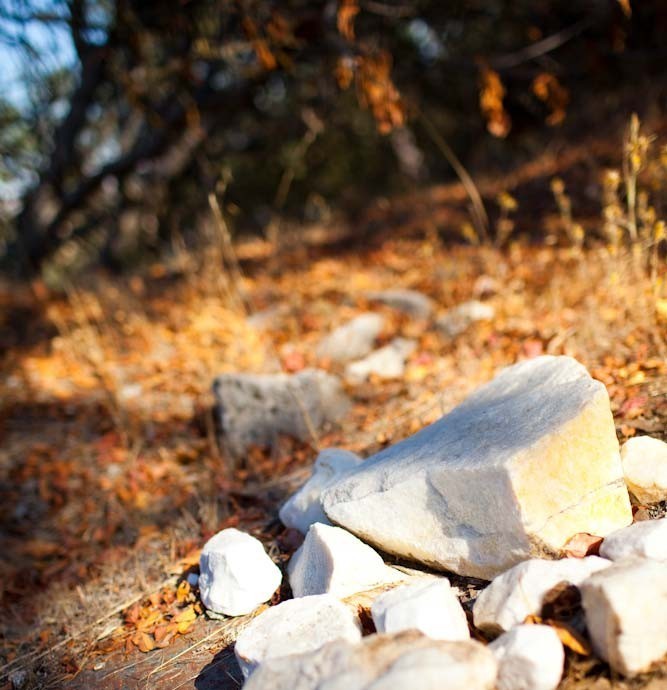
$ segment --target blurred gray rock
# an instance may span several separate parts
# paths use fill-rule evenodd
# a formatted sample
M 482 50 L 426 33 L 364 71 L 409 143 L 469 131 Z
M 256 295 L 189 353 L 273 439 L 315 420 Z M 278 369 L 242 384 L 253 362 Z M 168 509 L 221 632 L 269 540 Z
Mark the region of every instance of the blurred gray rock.
M 309 422 L 316 431 L 328 423 L 339 421 L 349 409 L 349 401 L 337 377 L 317 369 L 305 369 L 295 374 L 274 374 L 260 375 L 240 373 L 236 374 L 224 374 L 216 378 L 213 385 L 213 390 L 223 435 L 223 443 L 234 456 L 241 456 L 250 445 L 272 445 L 279 434 L 285 434 L 303 440 L 310 438 Z
M 330 359 L 335 362 L 344 362 L 364 357 L 373 349 L 376 339 L 382 331 L 384 320 L 381 315 L 373 313 L 365 313 L 340 326 L 322 340 L 317 348 L 316 355 L 322 359 Z
M 342 641 L 330 642 L 314 652 L 293 655 L 266 661 L 253 673 L 245 686 L 245 690 L 488 690 L 494 689 L 497 672 L 497 663 L 492 652 L 477 641 L 436 641 L 423 636 L 415 630 L 388 635 L 370 635 L 356 645 Z
M 345 377 L 348 382 L 356 384 L 361 383 L 373 375 L 383 379 L 401 378 L 404 373 L 406 360 L 415 349 L 417 345 L 416 341 L 403 338 L 395 338 L 387 345 L 372 352 L 363 359 L 349 363 L 345 370 Z
M 441 316 L 436 319 L 436 327 L 445 335 L 449 337 L 455 337 L 466 331 L 471 324 L 478 321 L 491 320 L 495 317 L 495 310 L 492 305 L 475 300 L 462 303 L 451 309 Z
M 416 319 L 428 319 L 431 315 L 434 309 L 434 302 L 427 296 L 422 293 L 415 290 L 398 288 L 379 291 L 374 291 L 367 293 L 367 298 L 372 301 L 379 302 L 404 313 Z

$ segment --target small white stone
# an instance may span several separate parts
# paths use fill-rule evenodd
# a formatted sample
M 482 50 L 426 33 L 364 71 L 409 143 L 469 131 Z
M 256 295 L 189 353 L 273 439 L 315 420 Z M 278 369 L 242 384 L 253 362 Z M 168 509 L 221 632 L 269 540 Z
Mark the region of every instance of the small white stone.
M 616 562 L 608 569 L 594 574 L 580 585 L 583 606 L 590 637 L 597 654 L 609 663 L 614 670 L 624 675 L 631 676 L 644 671 L 667 653 L 667 572 L 665 563 L 652 560 Z
M 309 529 L 303 544 L 293 555 L 288 566 L 289 581 L 295 597 L 329 593 L 341 598 L 384 584 L 406 579 L 405 575 L 385 565 L 381 557 L 370 547 L 343 529 L 315 522 Z
M 291 655 L 265 661 L 250 677 L 244 690 L 492 690 L 495 686 L 497 663 L 493 654 L 488 648 L 475 641 L 438 641 L 430 639 L 413 630 L 394 634 L 376 634 L 365 637 L 360 644 L 338 641 L 329 643 L 312 652 Z
M 324 489 L 335 481 L 341 473 L 359 464 L 362 460 L 358 455 L 346 450 L 335 448 L 321 450 L 315 461 L 312 474 L 305 484 L 287 500 L 280 510 L 279 515 L 281 520 L 285 526 L 298 530 L 305 534 L 312 523 L 319 522 L 326 524 L 330 524 L 321 506 L 320 495 Z
M 528 615 L 540 615 L 544 597 L 553 587 L 563 582 L 577 586 L 592 573 L 610 566 L 611 561 L 595 556 L 590 556 L 582 559 L 568 558 L 556 560 L 533 559 L 520 563 L 494 579 L 488 587 L 479 594 L 473 607 L 474 626 L 485 632 L 495 633 L 508 630 L 524 622 Z
M 348 364 L 345 371 L 345 378 L 351 383 L 361 383 L 373 375 L 383 379 L 401 378 L 405 370 L 405 362 L 416 347 L 416 341 L 402 338 L 395 338 L 387 345 L 371 353 L 363 359 Z
M 437 319 L 436 324 L 437 328 L 449 337 L 455 337 L 461 334 L 474 322 L 486 320 L 493 320 L 495 317 L 495 310 L 492 305 L 475 300 L 471 300 L 460 304 L 448 311 Z
M 601 556 L 616 561 L 626 558 L 646 558 L 661 561 L 667 561 L 667 516 L 660 519 L 641 521 L 613 533 L 605 538 L 600 549 Z
M 667 500 L 667 443 L 655 438 L 647 436 L 630 438 L 623 446 L 621 450 L 621 456 L 625 480 L 629 490 L 641 503 L 650 504 Z
M 555 630 L 547 625 L 519 625 L 506 632 L 488 646 L 496 657 L 499 667 L 497 683 L 497 690 L 555 690 L 562 677 L 565 657 L 563 646 Z
M 383 328 L 384 320 L 381 315 L 374 313 L 364 313 L 339 327 L 322 340 L 317 349 L 317 357 L 322 358 L 327 358 L 334 361 L 343 362 L 363 357 L 371 351 L 376 340 Z
M 268 609 L 255 618 L 240 634 L 235 645 L 235 654 L 245 679 L 261 663 L 266 660 L 311 651 L 317 649 L 326 643 L 338 639 L 357 644 L 361 639 L 361 627 L 357 615 L 332 595 L 325 594 L 288 600 Z
M 380 595 L 371 605 L 371 614 L 378 633 L 391 633 L 415 628 L 432 639 L 441 640 L 466 640 L 470 638 L 466 615 L 447 578 L 439 578 L 435 580 L 429 580 L 402 585 Z
M 248 614 L 271 597 L 282 581 L 281 571 L 272 561 L 266 553 L 260 541 L 250 535 L 233 528 L 228 528 L 218 533 L 205 544 L 200 557 L 199 589 L 202 602 L 207 609 L 230 616 L 236 616 Z

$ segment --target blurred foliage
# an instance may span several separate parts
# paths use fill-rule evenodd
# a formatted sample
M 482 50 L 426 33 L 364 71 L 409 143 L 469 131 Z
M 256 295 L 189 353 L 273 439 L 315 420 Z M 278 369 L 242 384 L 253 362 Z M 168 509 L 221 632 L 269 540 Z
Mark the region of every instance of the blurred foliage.
M 449 166 L 418 123 L 423 111 L 464 160 L 500 162 L 528 145 L 524 133 L 565 124 L 583 96 L 664 80 L 664 30 L 667 26 L 667 8 L 659 1 L 631 4 L 614 0 L 455 0 L 451 2 L 387 0 L 201 0 L 148 2 L 144 0 L 5 0 L 0 3 L 0 43 L 22 59 L 23 92 L 0 101 L 0 179 L 5 186 L 2 214 L 4 260 L 30 274 L 55 256 L 75 266 L 97 258 L 112 266 L 163 248 L 176 240 L 190 242 L 209 213 L 207 198 L 223 176 L 231 177 L 223 198 L 237 231 L 266 231 L 278 216 L 310 221 L 326 216 L 331 208 L 354 212 L 374 197 L 452 176 Z M 72 65 L 56 59 L 72 47 Z M 50 35 L 52 56 L 37 37 Z

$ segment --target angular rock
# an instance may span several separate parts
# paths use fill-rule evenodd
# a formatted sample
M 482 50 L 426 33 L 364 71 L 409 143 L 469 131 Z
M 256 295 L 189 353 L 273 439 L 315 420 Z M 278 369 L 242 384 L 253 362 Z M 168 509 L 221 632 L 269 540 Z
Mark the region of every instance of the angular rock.
M 383 379 L 401 378 L 405 370 L 405 362 L 416 347 L 416 341 L 402 338 L 395 338 L 387 345 L 371 353 L 363 359 L 348 364 L 345 370 L 345 379 L 352 383 L 361 383 L 373 375 Z
M 372 635 L 364 638 L 361 644 L 354 645 L 340 641 L 327 644 L 316 651 L 266 661 L 252 675 L 245 686 L 245 690 L 415 690 L 493 690 L 498 667 L 492 652 L 479 643 L 471 640 L 454 642 L 431 640 L 414 630 L 390 635 Z
M 580 585 L 587 625 L 595 652 L 610 664 L 614 670 L 624 675 L 631 676 L 644 671 L 667 653 L 667 581 L 665 563 L 651 560 L 617 562 L 608 569 L 594 574 Z
M 362 459 L 354 453 L 339 448 L 332 448 L 321 451 L 316 458 L 311 476 L 302 487 L 287 500 L 280 510 L 279 517 L 285 526 L 298 530 L 305 534 L 310 526 L 317 522 L 325 524 L 330 524 L 322 508 L 320 500 L 321 492 L 335 481 L 341 473 L 361 463 Z
M 405 575 L 385 565 L 378 553 L 355 537 L 341 528 L 315 523 L 309 529 L 303 544 L 293 555 L 288 566 L 289 581 L 295 598 L 317 594 L 329 593 L 340 598 L 373 588 L 381 584 L 395 582 L 406 579 Z
M 563 646 L 556 632 L 552 627 L 544 625 L 520 625 L 502 635 L 489 645 L 489 649 L 493 652 L 498 662 L 497 690 L 555 690 L 559 684 L 563 673 L 565 655 Z
M 213 388 L 225 445 L 234 456 L 241 456 L 250 445 L 272 445 L 279 434 L 285 434 L 304 440 L 310 438 L 310 425 L 317 430 L 326 424 L 340 420 L 349 409 L 349 402 L 337 377 L 320 370 L 305 369 L 293 375 L 281 374 L 262 375 L 246 374 L 223 374 L 215 380 Z
M 215 535 L 203 547 L 200 558 L 200 574 L 198 582 L 202 602 L 207 609 L 230 616 L 236 616 L 248 614 L 271 597 L 282 581 L 281 571 L 267 555 L 261 542 L 250 535 L 233 528 L 228 528 Z
M 475 300 L 462 303 L 451 309 L 441 316 L 436 321 L 436 327 L 448 337 L 455 337 L 466 331 L 471 324 L 478 321 L 491 320 L 495 317 L 495 310 L 492 305 Z
M 428 319 L 431 315 L 434 309 L 434 302 L 427 296 L 420 292 L 415 290 L 398 288 L 379 291 L 368 292 L 367 297 L 369 300 L 381 303 L 417 319 Z
M 621 449 L 621 455 L 626 484 L 633 495 L 643 504 L 652 504 L 667 500 L 667 443 L 655 438 L 647 436 L 629 438 Z
M 384 324 L 384 320 L 381 315 L 373 313 L 365 313 L 340 326 L 321 341 L 316 351 L 317 356 L 322 359 L 326 358 L 338 362 L 345 362 L 366 356 L 373 348 L 376 339 L 382 330 Z
M 509 367 L 446 416 L 398 444 L 385 449 L 339 479 L 322 494 L 322 505 L 329 519 L 380 549 L 439 568 L 487 579 L 532 556 L 556 556 L 570 537 L 581 531 L 603 536 L 632 522 L 631 508 L 622 473 L 615 428 L 605 387 L 590 377 L 584 367 L 572 358 L 543 356 Z
M 638 522 L 615 532 L 605 538 L 600 549 L 600 554 L 605 558 L 616 561 L 628 558 L 644 558 L 661 561 L 667 561 L 667 516 L 659 519 Z
M 371 614 L 378 633 L 390 633 L 413 629 L 418 630 L 431 639 L 456 641 L 469 639 L 470 635 L 466 615 L 455 593 L 446 577 L 403 585 L 400 585 L 376 598 L 371 607 Z
M 267 660 L 314 650 L 333 640 L 343 640 L 354 644 L 361 640 L 362 635 L 360 622 L 356 614 L 332 595 L 325 594 L 288 600 L 268 609 L 255 618 L 238 637 L 235 646 L 235 654 L 245 679 L 249 676 L 256 667 Z
M 545 595 L 559 583 L 566 583 L 577 586 L 593 573 L 611 566 L 611 561 L 595 556 L 590 556 L 582 559 L 568 558 L 554 561 L 550 560 L 534 559 L 522 562 L 494 579 L 489 586 L 478 595 L 473 607 L 473 617 L 475 626 L 484 632 L 497 633 L 508 630 L 524 622 L 528 615 L 540 615 Z

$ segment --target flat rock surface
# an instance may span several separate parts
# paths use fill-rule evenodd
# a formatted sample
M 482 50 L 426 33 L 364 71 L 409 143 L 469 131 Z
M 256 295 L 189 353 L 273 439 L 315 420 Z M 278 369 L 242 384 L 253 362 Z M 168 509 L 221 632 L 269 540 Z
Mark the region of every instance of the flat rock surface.
M 265 663 L 251 676 L 245 688 L 251 690 L 413 690 L 492 690 L 496 679 L 497 667 L 493 653 L 476 641 L 455 642 L 435 641 L 422 636 L 414 630 L 393 635 L 371 635 L 358 645 L 341 642 L 331 643 L 314 652 L 286 657 Z
M 318 431 L 327 423 L 339 421 L 348 410 L 349 402 L 337 377 L 318 369 L 305 369 L 293 375 L 281 374 L 258 375 L 241 373 L 220 375 L 214 382 L 213 389 L 223 434 L 223 444 L 235 456 L 241 456 L 250 445 L 273 445 L 279 434 L 285 434 L 303 440 L 310 438 L 311 427 Z
M 665 563 L 639 559 L 622 561 L 601 572 L 596 573 L 581 584 L 582 602 L 589 632 L 595 652 L 610 664 L 613 670 L 627 676 L 633 676 L 646 670 L 667 653 L 667 569 Z
M 322 504 L 329 519 L 385 551 L 439 568 L 487 579 L 532 556 L 556 556 L 575 533 L 584 532 L 603 536 L 632 522 L 628 493 L 624 482 L 614 424 L 605 386 L 591 378 L 585 368 L 572 358 L 543 356 L 507 368 L 446 416 L 407 439 L 371 457 L 322 493 Z

